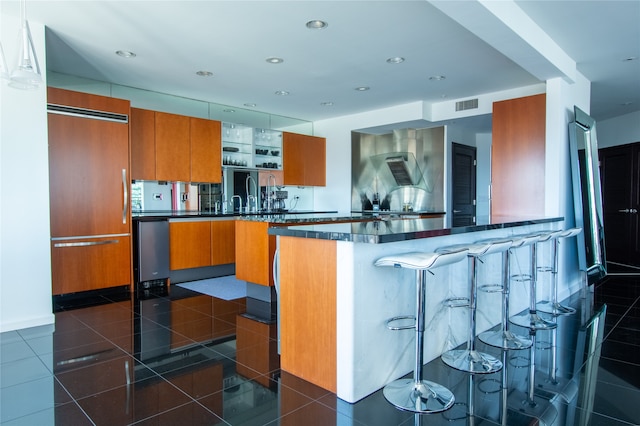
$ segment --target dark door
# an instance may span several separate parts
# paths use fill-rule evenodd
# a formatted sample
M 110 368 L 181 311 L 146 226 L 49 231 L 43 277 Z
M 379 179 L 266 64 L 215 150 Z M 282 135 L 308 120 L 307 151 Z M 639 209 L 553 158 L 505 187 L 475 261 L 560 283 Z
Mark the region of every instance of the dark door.
M 599 154 L 601 170 L 606 258 L 613 271 L 620 270 L 621 265 L 640 267 L 640 244 L 639 233 L 640 185 L 640 143 L 632 144 L 600 149 Z
M 452 205 L 453 209 L 452 222 L 452 226 L 466 226 L 475 224 L 476 210 L 476 148 L 470 146 L 453 143 L 452 148 L 453 153 L 452 160 Z

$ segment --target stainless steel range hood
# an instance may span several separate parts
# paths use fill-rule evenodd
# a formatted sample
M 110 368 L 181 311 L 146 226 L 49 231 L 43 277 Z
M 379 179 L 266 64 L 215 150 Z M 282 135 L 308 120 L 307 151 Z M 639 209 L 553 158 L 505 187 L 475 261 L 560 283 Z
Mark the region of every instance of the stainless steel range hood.
M 408 129 L 398 130 L 386 135 L 374 135 L 352 132 L 352 211 L 369 211 L 376 200 L 380 210 L 401 211 L 440 212 L 444 211 L 444 127 L 425 129 Z

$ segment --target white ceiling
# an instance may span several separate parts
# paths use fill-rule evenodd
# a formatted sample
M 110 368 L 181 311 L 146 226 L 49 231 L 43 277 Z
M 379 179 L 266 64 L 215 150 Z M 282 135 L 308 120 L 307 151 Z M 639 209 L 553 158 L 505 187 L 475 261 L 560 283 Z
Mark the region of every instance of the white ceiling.
M 27 1 L 28 19 L 47 25 L 47 61 L 49 70 L 242 108 L 248 103 L 257 104 L 249 109 L 312 121 L 417 101 L 436 102 L 474 97 L 481 94 L 536 84 L 547 78 L 570 76 L 572 65 L 592 82 L 591 115 L 600 120 L 640 110 L 640 60 L 624 61 L 628 57 L 640 57 L 640 0 L 614 1 L 432 1 L 49 1 Z M 18 16 L 18 1 L 1 0 L 2 12 Z M 307 30 L 305 22 L 318 18 L 330 24 L 323 30 Z M 136 52 L 136 58 L 126 59 L 114 54 L 118 49 Z M 406 59 L 402 64 L 388 64 L 385 59 L 398 55 Z M 194 74 L 202 69 L 213 73 L 213 77 L 200 77 Z M 266 63 L 268 57 L 284 58 L 281 64 Z M 290 92 L 287 97 L 274 94 L 278 89 Z M 353 90 L 360 86 L 369 86 L 368 92 Z M 510 18 L 495 19 L 506 10 Z M 438 75 L 447 77 L 443 80 L 429 80 Z M 552 60 L 543 57 L 551 51 Z

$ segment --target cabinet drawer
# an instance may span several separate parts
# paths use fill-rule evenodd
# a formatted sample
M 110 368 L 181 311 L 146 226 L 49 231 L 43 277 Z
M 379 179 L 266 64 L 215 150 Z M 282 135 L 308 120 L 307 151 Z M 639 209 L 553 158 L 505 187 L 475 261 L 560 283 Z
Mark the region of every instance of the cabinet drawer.
M 52 294 L 57 295 L 131 284 L 131 244 L 130 235 L 109 237 L 66 240 L 56 240 L 51 242 L 52 258 Z

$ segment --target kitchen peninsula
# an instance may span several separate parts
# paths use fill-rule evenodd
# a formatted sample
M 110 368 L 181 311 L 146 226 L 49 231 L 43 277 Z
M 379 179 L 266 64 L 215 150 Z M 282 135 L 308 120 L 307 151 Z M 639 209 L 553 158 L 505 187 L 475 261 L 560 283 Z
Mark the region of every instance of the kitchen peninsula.
M 390 382 L 412 371 L 414 355 L 412 347 L 413 333 L 387 330 L 386 320 L 396 316 L 411 315 L 415 309 L 415 273 L 409 270 L 393 268 L 376 268 L 373 261 L 385 255 L 416 251 L 433 251 L 440 247 L 486 239 L 560 228 L 563 217 L 547 218 L 495 218 L 492 224 L 452 228 L 445 227 L 443 218 L 394 219 L 359 222 L 269 228 L 269 234 L 278 237 L 279 263 L 279 292 L 281 369 L 333 392 L 346 402 L 356 402 Z M 468 274 L 466 261 L 438 269 L 428 284 L 425 361 L 432 360 L 448 349 L 463 342 L 467 325 L 466 315 L 454 316 L 441 302 L 450 297 L 468 295 Z M 499 323 L 501 297 L 487 293 L 479 303 L 478 330 L 485 330 Z M 483 262 L 482 278 L 499 278 L 501 256 L 488 256 Z M 512 306 L 514 313 L 527 307 L 526 289 L 522 287 L 511 292 L 522 291 L 522 298 L 514 294 Z M 521 270 L 528 267 L 528 254 L 523 253 L 517 260 Z

